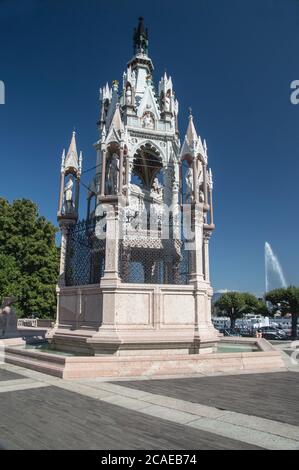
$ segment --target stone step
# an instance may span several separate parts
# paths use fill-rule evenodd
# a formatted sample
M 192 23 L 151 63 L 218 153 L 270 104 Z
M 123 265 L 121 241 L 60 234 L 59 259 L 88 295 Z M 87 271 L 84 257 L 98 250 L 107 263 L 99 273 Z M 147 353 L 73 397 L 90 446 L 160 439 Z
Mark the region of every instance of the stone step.
M 63 373 L 65 365 L 65 361 L 61 362 L 60 357 L 56 358 L 59 360 L 55 361 L 52 357 L 50 362 L 47 357 L 40 356 L 38 357 L 33 357 L 25 350 L 21 352 L 15 349 L 11 351 L 6 351 L 5 358 L 5 362 L 11 364 L 27 368 L 36 371 L 57 377 L 63 378 Z
M 65 364 L 65 358 L 64 356 L 60 356 L 56 354 L 45 352 L 41 352 L 37 350 L 27 349 L 18 348 L 14 347 L 5 347 L 5 353 L 8 354 L 13 354 L 17 356 L 27 357 L 28 358 L 35 359 L 48 362 L 53 362 L 59 364 Z

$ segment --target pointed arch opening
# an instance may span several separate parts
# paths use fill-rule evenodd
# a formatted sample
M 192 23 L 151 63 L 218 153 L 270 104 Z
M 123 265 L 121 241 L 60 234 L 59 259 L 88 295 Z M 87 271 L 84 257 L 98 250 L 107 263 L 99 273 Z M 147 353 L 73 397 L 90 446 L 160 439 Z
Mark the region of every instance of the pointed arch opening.
M 150 191 L 158 180 L 160 184 L 163 184 L 163 168 L 162 159 L 159 150 L 155 146 L 150 143 L 145 143 L 138 148 L 135 153 L 133 157 L 133 166 L 131 176 L 131 183 L 138 186 L 143 189 Z

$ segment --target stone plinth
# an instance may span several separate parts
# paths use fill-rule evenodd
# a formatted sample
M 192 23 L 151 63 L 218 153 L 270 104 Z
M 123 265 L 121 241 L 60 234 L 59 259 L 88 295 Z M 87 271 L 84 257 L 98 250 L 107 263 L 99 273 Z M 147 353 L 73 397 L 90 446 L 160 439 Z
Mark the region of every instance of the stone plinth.
M 35 370 L 66 379 L 87 378 L 137 378 L 153 378 L 174 376 L 181 377 L 227 373 L 271 372 L 286 369 L 280 352 L 264 339 L 249 338 L 246 343 L 257 346 L 260 351 L 254 352 L 219 353 L 209 354 L 181 354 L 171 355 L 162 353 L 156 356 L 141 356 L 137 354 L 133 356 L 119 356 L 113 355 L 97 357 L 69 357 L 26 349 L 16 348 L 8 342 L 5 349 L 5 362 Z M 238 343 L 240 339 L 235 337 L 234 341 Z
M 79 352 L 83 354 L 128 356 L 132 355 L 187 354 L 194 354 L 203 352 L 211 352 L 212 348 L 219 339 L 219 335 L 212 325 L 210 317 L 210 304 L 211 290 L 209 285 L 203 281 L 200 286 L 187 285 L 127 284 L 117 281 L 112 285 L 107 284 L 76 287 L 58 287 L 58 314 L 55 328 L 48 335 L 48 339 L 53 348 L 69 351 Z

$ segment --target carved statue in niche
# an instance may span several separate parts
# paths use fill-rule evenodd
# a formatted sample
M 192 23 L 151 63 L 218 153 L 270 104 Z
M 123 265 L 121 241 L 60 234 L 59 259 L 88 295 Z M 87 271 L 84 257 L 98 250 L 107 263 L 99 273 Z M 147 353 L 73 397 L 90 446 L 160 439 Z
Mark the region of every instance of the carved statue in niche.
M 152 191 L 156 197 L 161 197 L 163 193 L 163 185 L 159 182 L 158 177 L 155 177 L 152 186 Z
M 109 101 L 107 98 L 104 102 L 103 107 L 103 118 L 104 120 L 107 115 L 109 106 Z
M 70 176 L 64 188 L 64 196 L 65 212 L 68 213 L 72 213 L 74 209 L 73 194 L 73 181 L 71 177 Z
M 169 112 L 170 110 L 170 98 L 171 94 L 170 90 L 168 90 L 165 96 L 164 103 L 164 110 L 165 112 Z
M 126 88 L 126 105 L 131 106 L 132 104 L 132 90 L 130 85 L 128 84 Z
M 186 202 L 190 202 L 192 201 L 193 187 L 193 172 L 191 167 L 189 167 L 187 171 L 185 176 L 186 188 Z
M 160 97 L 161 103 L 161 107 L 163 112 L 169 112 L 170 110 L 171 96 L 171 92 L 169 89 L 165 95 L 163 91 L 161 94 L 161 99 Z
M 202 183 L 199 187 L 199 202 L 204 202 L 204 198 L 205 200 L 204 196 L 203 185 Z
M 199 200 L 199 202 L 202 202 L 202 204 L 205 200 L 204 192 L 204 188 L 203 167 L 201 163 L 199 163 L 198 173 L 197 192 Z
M 145 128 L 150 129 L 154 129 L 154 119 L 151 114 L 150 112 L 146 112 L 143 117 L 142 120 L 142 126 Z
M 106 183 L 107 187 L 107 193 L 110 194 L 117 194 L 118 184 L 119 163 L 118 155 L 114 152 L 109 161 L 107 172 L 107 179 Z

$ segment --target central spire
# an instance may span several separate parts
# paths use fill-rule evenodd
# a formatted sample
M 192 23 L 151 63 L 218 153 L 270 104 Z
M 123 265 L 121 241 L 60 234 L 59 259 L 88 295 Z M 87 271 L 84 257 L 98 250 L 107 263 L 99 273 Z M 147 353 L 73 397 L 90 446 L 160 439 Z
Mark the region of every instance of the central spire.
M 139 20 L 138 27 L 134 29 L 133 39 L 133 43 L 134 55 L 141 53 L 148 55 L 148 31 L 146 27 L 145 29 L 144 22 L 144 18 L 139 16 Z

